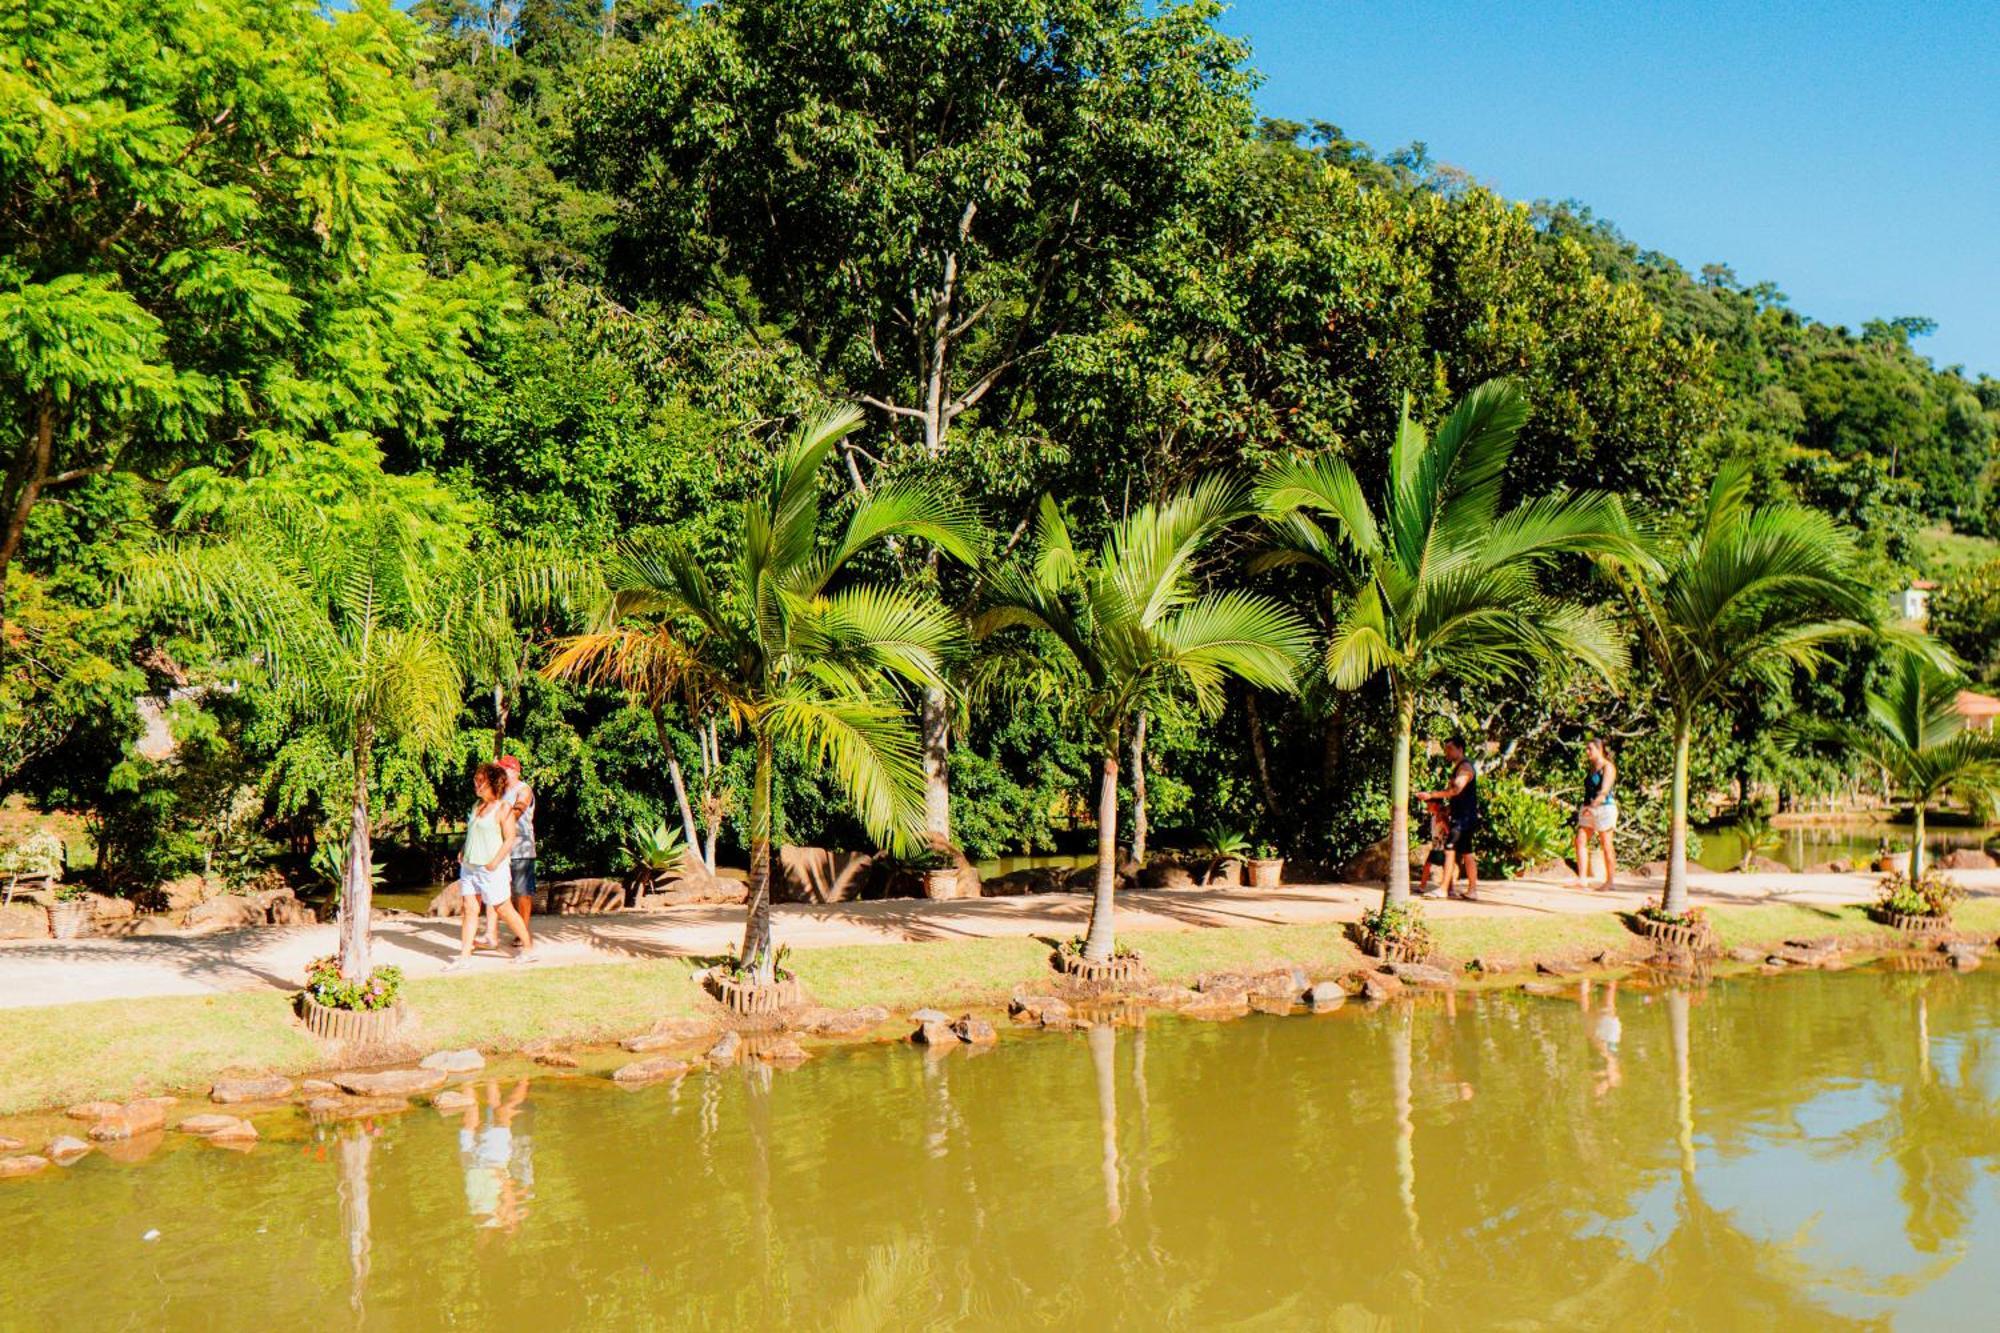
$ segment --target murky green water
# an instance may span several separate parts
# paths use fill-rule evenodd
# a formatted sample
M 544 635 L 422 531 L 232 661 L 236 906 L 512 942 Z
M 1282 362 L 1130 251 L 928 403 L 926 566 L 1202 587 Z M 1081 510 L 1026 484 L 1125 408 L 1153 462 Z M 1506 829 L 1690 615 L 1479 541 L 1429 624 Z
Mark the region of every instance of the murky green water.
M 478 1085 L 496 1104 L 464 1120 L 426 1110 L 367 1127 L 273 1135 L 248 1155 L 182 1143 L 137 1166 L 91 1156 L 64 1173 L 0 1184 L 0 1326 L 85 1329 L 802 1327 L 1310 1328 L 1992 1326 L 2000 1254 L 2000 975 L 1848 973 L 1715 983 L 1695 993 L 1620 985 L 1614 1000 L 1519 996 L 1218 1024 L 1156 1019 L 1144 1029 L 1012 1036 L 986 1055 L 875 1047 L 825 1055 L 798 1071 L 733 1070 L 630 1093 L 593 1081 Z
M 1773 845 L 1759 851 L 1796 871 L 1844 858 L 1865 870 L 1883 850 L 1898 857 L 1907 857 L 1913 837 L 1912 825 L 1856 822 L 1791 826 L 1776 829 Z M 1927 830 L 1926 847 L 1934 860 L 1955 849 L 1983 849 L 2000 837 L 2000 828 L 1932 825 Z M 1699 861 L 1710 870 L 1735 870 L 1742 860 L 1744 840 L 1733 824 L 1702 831 Z

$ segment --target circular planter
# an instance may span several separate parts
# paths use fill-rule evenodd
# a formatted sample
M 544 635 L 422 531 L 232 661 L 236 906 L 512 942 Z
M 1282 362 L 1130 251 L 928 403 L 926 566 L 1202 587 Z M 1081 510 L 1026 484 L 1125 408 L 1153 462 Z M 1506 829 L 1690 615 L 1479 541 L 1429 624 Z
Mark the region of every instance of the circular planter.
M 1102 961 L 1086 959 L 1081 954 L 1059 949 L 1052 956 L 1052 964 L 1064 974 L 1086 982 L 1123 984 L 1139 981 L 1143 963 L 1137 954 L 1127 953 Z
M 956 865 L 929 869 L 922 872 L 922 891 L 926 900 L 950 900 L 960 897 L 959 871 Z
M 92 911 L 88 902 L 59 902 L 48 909 L 51 932 L 55 939 L 70 939 L 88 936 L 92 931 Z
M 1425 961 L 1432 953 L 1432 943 L 1427 934 L 1393 939 L 1376 934 L 1356 925 L 1354 932 L 1357 943 L 1365 954 L 1385 962 L 1417 963 Z
M 1948 914 L 1941 915 L 1916 914 L 1897 912 L 1882 907 L 1870 908 L 1870 915 L 1879 923 L 1903 933 L 1922 935 L 1943 934 L 1951 929 L 1951 920 Z
M 1206 887 L 1240 887 L 1244 882 L 1244 873 L 1243 862 L 1236 858 L 1229 858 L 1220 862 L 1206 881 Z
M 407 1014 L 401 1001 L 389 1008 L 378 1010 L 343 1010 L 322 1005 L 309 994 L 302 992 L 299 997 L 299 1013 L 308 1031 L 322 1040 L 365 1045 L 385 1043 L 393 1036 Z
M 729 1011 L 742 1015 L 774 1014 L 785 1008 L 803 1004 L 803 985 L 794 977 L 781 979 L 770 983 L 738 980 L 717 974 L 710 974 L 707 984 L 711 992 Z
M 1269 858 L 1259 858 L 1253 857 L 1246 860 L 1249 885 L 1255 888 L 1275 888 L 1281 886 L 1283 869 L 1285 862 L 1283 857 Z
M 1712 926 L 1706 922 L 1687 924 L 1660 921 L 1640 914 L 1633 914 L 1626 919 L 1638 933 L 1664 947 L 1699 954 L 1714 952 L 1718 948 Z

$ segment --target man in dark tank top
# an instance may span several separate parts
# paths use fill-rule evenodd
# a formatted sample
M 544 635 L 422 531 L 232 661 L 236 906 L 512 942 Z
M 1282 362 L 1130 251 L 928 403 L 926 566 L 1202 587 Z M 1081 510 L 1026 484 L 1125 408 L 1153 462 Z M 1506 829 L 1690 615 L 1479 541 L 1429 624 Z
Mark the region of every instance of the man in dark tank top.
M 1419 800 L 1443 800 L 1447 806 L 1450 830 L 1445 849 L 1446 862 L 1441 879 L 1446 895 L 1471 900 L 1477 897 L 1477 858 L 1472 846 L 1481 817 L 1476 770 L 1467 757 L 1463 738 L 1453 737 L 1443 745 L 1445 757 L 1452 766 L 1452 775 L 1444 789 L 1416 793 Z M 1460 864 L 1464 873 L 1464 886 L 1461 892 L 1455 885 Z

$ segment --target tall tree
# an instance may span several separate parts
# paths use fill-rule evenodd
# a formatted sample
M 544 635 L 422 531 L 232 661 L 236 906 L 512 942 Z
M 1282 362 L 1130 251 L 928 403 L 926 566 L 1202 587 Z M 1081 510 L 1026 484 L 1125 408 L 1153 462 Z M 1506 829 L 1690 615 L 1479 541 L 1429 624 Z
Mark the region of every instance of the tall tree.
M 1061 511 L 1051 499 L 1042 500 L 1030 556 L 1006 564 L 989 575 L 986 601 L 973 626 L 981 638 L 1019 627 L 1041 635 L 992 658 L 986 668 L 996 679 L 1033 682 L 1082 706 L 1099 752 L 1098 853 L 1093 908 L 1083 956 L 1105 962 L 1115 954 L 1113 903 L 1117 872 L 1120 741 L 1132 720 L 1188 694 L 1211 717 L 1221 709 L 1224 682 L 1233 677 L 1258 688 L 1289 691 L 1311 638 L 1307 627 L 1292 611 L 1264 597 L 1238 589 L 1201 593 L 1195 580 L 1196 563 L 1226 525 L 1250 512 L 1244 490 L 1218 476 L 1154 505 L 1145 505 L 1115 525 L 1097 552 L 1078 552 Z
M 1218 156 L 1247 134 L 1245 48 L 1213 28 L 1214 0 L 1149 5 L 1136 0 L 947 0 L 740 0 L 700 7 L 631 56 L 608 61 L 587 79 L 574 105 L 572 155 L 624 204 L 623 277 L 640 290 L 720 299 L 804 349 L 829 397 L 850 397 L 877 410 L 890 426 L 888 446 L 842 451 L 853 485 L 869 487 L 869 459 L 907 456 L 1030 496 L 1041 483 L 1029 457 L 1036 435 L 1012 429 L 1023 371 L 1062 338 L 1111 318 L 1104 298 L 1127 282 L 1133 256 L 1184 226 Z M 927 830 L 935 842 L 949 840 L 949 713 L 936 690 L 923 703 Z
M 1885 681 L 1867 693 L 1867 715 L 1862 723 L 1808 722 L 1804 733 L 1833 743 L 1885 773 L 1899 795 L 1911 803 L 1914 825 L 1908 872 L 1911 884 L 1918 883 L 1924 873 L 1926 816 L 1930 806 L 1952 795 L 1986 807 L 2000 791 L 2000 737 L 1968 729 L 1954 704 L 1964 679 L 1915 647 L 1903 647 L 1890 656 Z
M 1352 580 L 1347 601 L 1325 650 L 1326 675 L 1338 688 L 1355 689 L 1381 674 L 1389 683 L 1394 724 L 1390 793 L 1390 861 L 1384 903 L 1402 904 L 1409 896 L 1408 833 L 1411 749 L 1418 697 L 1442 680 L 1489 681 L 1521 677 L 1539 664 L 1581 663 L 1608 676 L 1621 669 L 1626 655 L 1610 621 L 1595 611 L 1544 593 L 1538 577 L 1558 556 L 1634 549 L 1623 508 L 1614 498 L 1594 493 L 1552 493 L 1502 511 L 1500 485 L 1527 409 L 1518 391 L 1502 380 L 1474 388 L 1430 436 L 1405 410 L 1389 453 L 1387 481 L 1379 508 L 1371 508 L 1352 466 L 1337 456 L 1273 466 L 1262 480 L 1259 492 L 1291 551 L 1306 547 L 1328 556 L 1344 545 Z
M 956 501 L 913 483 L 884 485 L 854 505 L 836 533 L 824 530 L 823 467 L 861 418 L 851 407 L 801 426 L 727 536 L 724 563 L 713 572 L 688 545 L 671 536 L 632 539 L 619 546 L 606 573 L 610 594 L 597 627 L 562 642 L 546 673 L 619 686 L 648 701 L 684 696 L 701 712 L 720 710 L 749 733 L 755 756 L 749 825 L 750 887 L 740 966 L 759 982 L 774 980 L 770 896 L 774 758 L 778 743 L 796 744 L 830 761 L 840 784 L 873 836 L 901 843 L 921 831 L 921 782 L 916 737 L 895 687 L 944 688 L 943 658 L 959 628 L 935 598 L 911 588 L 846 580 L 855 560 L 888 541 L 926 541 L 962 560 L 977 558 L 978 527 Z
M 1789 501 L 1751 504 L 1751 473 L 1739 459 L 1721 467 L 1689 531 L 1652 540 L 1643 560 L 1609 558 L 1605 563 L 1624 595 L 1641 646 L 1656 670 L 1673 724 L 1673 759 L 1668 869 L 1661 910 L 1677 916 L 1686 912 L 1690 744 L 1698 716 L 1735 688 L 1781 680 L 1794 669 L 1817 669 L 1829 645 L 1867 633 L 1874 598 L 1855 574 L 1856 549 L 1852 534 L 1829 516 Z
M 9 437 L 0 489 L 0 581 L 16 556 L 31 513 L 48 490 L 110 469 L 236 460 L 247 450 L 275 460 L 332 430 L 359 429 L 421 439 L 462 396 L 476 370 L 470 352 L 507 303 L 505 284 L 476 266 L 449 283 L 432 280 L 412 246 L 426 182 L 430 97 L 412 84 L 418 29 L 385 0 L 364 0 L 331 16 L 309 0 L 113 0 L 87 7 L 26 0 L 0 21 L 0 408 Z

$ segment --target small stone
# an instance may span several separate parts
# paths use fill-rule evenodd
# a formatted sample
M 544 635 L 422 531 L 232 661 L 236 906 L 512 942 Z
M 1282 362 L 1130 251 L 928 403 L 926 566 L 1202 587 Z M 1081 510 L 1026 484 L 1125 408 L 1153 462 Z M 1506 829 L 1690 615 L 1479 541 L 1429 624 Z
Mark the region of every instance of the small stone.
M 247 1122 L 233 1116 L 205 1113 L 187 1117 L 178 1122 L 175 1127 L 178 1131 L 198 1136 L 207 1136 L 226 1132 L 240 1125 L 247 1125 Z
M 948 1014 L 934 1008 L 923 1008 L 910 1015 L 911 1021 L 921 1024 L 928 1023 L 949 1023 L 950 1019 Z
M 845 1037 L 858 1035 L 889 1020 L 889 1011 L 879 1006 L 865 1006 L 860 1008 L 843 1010 L 816 1010 L 807 1015 L 800 1025 L 803 1029 L 817 1035 L 833 1037 Z
M 44 1154 L 60 1165 L 65 1165 L 93 1151 L 93 1145 L 86 1141 L 70 1135 L 63 1135 L 55 1138 L 47 1146 Z
M 739 1058 L 743 1042 L 740 1034 L 732 1029 L 724 1032 L 708 1050 L 705 1057 L 709 1063 L 717 1066 L 733 1064 Z
M 0 1153 L 9 1153 L 18 1151 L 26 1146 L 25 1141 L 0 1134 Z
M 1536 965 L 1537 974 L 1553 977 L 1571 977 L 1579 974 L 1580 970 L 1576 965 L 1560 962 L 1538 961 Z
M 1052 1016 L 1065 1019 L 1071 1016 L 1071 1006 L 1059 997 L 1015 995 L 1010 1001 L 1009 1014 L 1020 1020 L 1033 1023 L 1045 1023 Z
M 290 1096 L 294 1086 L 291 1080 L 277 1076 L 216 1081 L 210 1090 L 210 1101 L 222 1104 L 277 1100 Z
M 88 1133 L 92 1140 L 102 1142 L 131 1139 L 164 1127 L 166 1106 L 161 1104 L 162 1100 L 171 1105 L 171 1099 L 143 1099 L 126 1104 L 93 1124 Z
M 1544 998 L 1566 998 L 1568 994 L 1564 988 L 1545 982 L 1522 982 L 1520 988 L 1523 993 Z
M 49 1159 L 38 1155 L 27 1154 L 0 1157 L 0 1178 L 18 1177 L 36 1173 L 46 1169 L 51 1165 Z
M 613 1081 L 626 1086 L 633 1086 L 655 1082 L 684 1075 L 691 1066 L 685 1061 L 663 1055 L 627 1063 L 612 1074 Z
M 1473 959 L 1468 963 L 1468 969 L 1486 976 L 1497 975 L 1517 970 L 1519 965 L 1514 960 L 1496 957 L 1481 956 Z
M 249 1120 L 242 1118 L 235 1118 L 234 1123 L 206 1136 L 208 1142 L 219 1144 L 246 1145 L 256 1142 L 259 1137 L 259 1132 Z
M 336 1095 L 339 1090 L 335 1084 L 329 1080 L 312 1078 L 301 1080 L 296 1090 L 299 1095 L 307 1097 L 326 1097 Z
M 1247 1007 L 1259 1013 L 1276 1016 L 1287 1016 L 1295 1005 L 1291 996 L 1257 992 L 1246 996 Z
M 331 1080 L 341 1090 L 359 1097 L 386 1097 L 405 1098 L 437 1090 L 447 1082 L 447 1074 L 440 1069 L 392 1069 L 386 1070 L 336 1073 Z
M 1728 957 L 1735 961 L 1743 963 L 1758 964 L 1763 962 L 1765 958 L 1763 952 L 1753 948 L 1739 946 L 1729 950 Z
M 1218 973 L 1205 973 L 1196 978 L 1195 989 L 1206 995 L 1246 994 L 1252 987 L 1252 979 L 1239 973 L 1222 972 Z
M 571 1053 L 559 1051 L 543 1051 L 533 1057 L 536 1064 L 554 1068 L 579 1068 L 579 1060 Z
M 444 1050 L 431 1053 L 419 1061 L 419 1068 L 448 1073 L 470 1073 L 482 1070 L 487 1063 L 479 1050 L 467 1048 L 458 1050 Z
M 1405 962 L 1395 962 L 1385 965 L 1384 970 L 1406 985 L 1424 988 L 1450 988 L 1455 986 L 1455 977 L 1448 970 L 1428 964 Z
M 362 1119 L 405 1112 L 410 1109 L 409 1100 L 397 1097 L 318 1097 L 307 1102 L 304 1109 L 314 1118 L 340 1120 Z
M 959 1040 L 972 1045 L 989 1045 L 998 1042 L 997 1033 L 992 1024 L 984 1019 L 968 1015 L 961 1016 L 952 1026 L 952 1030 Z
M 69 1106 L 64 1113 L 71 1119 L 94 1122 L 117 1114 L 123 1110 L 123 1104 L 111 1101 L 98 1100 L 83 1102 Z
M 777 1065 L 794 1066 L 804 1063 L 809 1057 L 808 1051 L 794 1038 L 789 1036 L 781 1036 L 757 1049 L 756 1056 L 765 1062 Z
M 473 1094 L 460 1088 L 448 1088 L 433 1094 L 429 1101 L 433 1108 L 441 1112 L 456 1112 L 471 1108 L 476 1105 L 477 1100 Z
M 915 1043 L 928 1046 L 953 1046 L 959 1044 L 961 1040 L 948 1021 L 941 1018 L 937 1020 L 922 1020 L 908 1039 Z
M 1399 979 L 1392 974 L 1377 972 L 1371 972 L 1360 975 L 1360 994 L 1363 999 L 1373 1002 L 1380 1002 L 1400 996 L 1403 992 L 1403 987 Z
M 1306 990 L 1304 998 L 1308 1008 L 1315 1012 L 1326 1012 L 1343 1005 L 1347 997 L 1346 991 L 1336 981 L 1324 980 L 1313 984 Z

